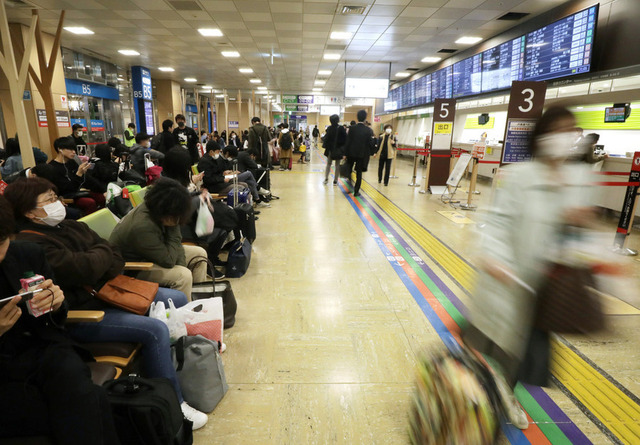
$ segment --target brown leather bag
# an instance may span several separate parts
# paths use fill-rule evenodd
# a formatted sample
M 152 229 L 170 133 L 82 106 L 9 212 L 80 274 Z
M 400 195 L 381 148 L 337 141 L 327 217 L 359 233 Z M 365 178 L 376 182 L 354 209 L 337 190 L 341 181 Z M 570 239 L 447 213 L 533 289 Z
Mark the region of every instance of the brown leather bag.
M 119 275 L 110 280 L 97 292 L 93 292 L 96 297 L 118 308 L 140 315 L 145 315 L 154 299 L 159 288 L 159 284 L 151 282 L 140 280 L 123 275 Z
M 538 293 L 538 304 L 536 317 L 534 325 L 539 329 L 559 333 L 585 334 L 605 329 L 605 319 L 598 295 L 594 292 L 595 282 L 591 270 L 584 268 L 579 268 L 555 263 L 551 265 L 546 280 Z

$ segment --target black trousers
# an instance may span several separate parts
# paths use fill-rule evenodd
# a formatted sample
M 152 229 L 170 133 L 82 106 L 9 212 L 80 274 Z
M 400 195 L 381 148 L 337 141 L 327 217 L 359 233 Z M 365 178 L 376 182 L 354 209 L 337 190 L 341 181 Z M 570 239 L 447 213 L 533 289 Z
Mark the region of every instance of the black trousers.
M 50 435 L 56 444 L 82 445 L 91 444 L 119 444 L 113 421 L 110 406 L 105 392 L 102 387 L 92 383 L 89 369 L 79 356 L 69 345 L 53 345 L 47 347 L 29 349 L 17 357 L 7 358 L 0 358 L 0 373 L 3 377 L 0 383 L 0 437 L 10 437 L 34 435 Z
M 355 169 L 356 175 L 356 182 L 354 186 L 354 195 L 358 194 L 361 186 L 362 178 L 362 174 L 364 166 L 364 160 L 359 158 L 347 157 L 347 162 L 350 171 Z M 351 180 L 350 176 L 348 179 Z
M 384 172 L 384 185 L 388 185 L 389 181 L 392 159 L 379 159 L 378 172 L 378 182 L 381 182 L 383 177 L 383 170 Z

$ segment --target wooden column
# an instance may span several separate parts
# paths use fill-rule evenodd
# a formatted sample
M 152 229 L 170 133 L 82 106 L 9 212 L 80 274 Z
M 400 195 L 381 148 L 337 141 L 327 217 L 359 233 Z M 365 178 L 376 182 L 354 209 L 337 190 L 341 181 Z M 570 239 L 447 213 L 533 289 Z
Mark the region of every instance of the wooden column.
M 55 107 L 53 95 L 51 88 L 57 59 L 58 55 L 61 51 L 60 46 L 61 35 L 64 21 L 65 11 L 62 9 L 50 56 L 47 64 L 40 26 L 39 19 L 36 23 L 35 30 L 35 39 L 38 58 L 39 72 L 39 76 L 31 64 L 29 66 L 29 73 L 33 81 L 41 95 L 44 102 L 47 117 L 48 131 L 51 145 L 59 136 L 59 131 L 55 111 Z M 32 9 L 32 15 L 38 17 L 38 10 Z
M 237 97 L 238 115 L 238 126 L 239 124 L 238 131 L 235 133 L 239 133 L 241 129 L 240 127 L 240 123 L 242 120 L 242 95 L 240 90 L 239 89 L 237 93 Z
M 32 16 L 31 24 L 27 41 L 22 57 L 19 70 L 17 65 L 4 2 L 0 2 L 0 34 L 3 44 L 3 51 L 0 57 L 0 67 L 8 81 L 12 108 L 21 149 L 22 163 L 25 168 L 34 166 L 35 162 L 32 149 L 32 144 L 27 121 L 23 100 L 23 93 L 25 88 L 29 67 L 30 57 L 34 43 L 34 34 L 38 20 L 38 16 Z
M 197 88 L 194 88 L 194 96 L 197 109 L 196 114 L 196 123 L 198 127 L 198 132 L 197 130 L 198 137 L 198 141 L 200 141 L 200 133 L 203 129 L 200 125 L 200 111 L 201 113 L 200 99 Z
M 226 130 L 227 139 L 229 135 L 229 131 L 228 124 L 229 120 L 228 117 L 229 117 L 228 113 L 229 97 L 226 89 L 223 90 L 224 98 L 225 118 L 225 122 L 222 128 Z

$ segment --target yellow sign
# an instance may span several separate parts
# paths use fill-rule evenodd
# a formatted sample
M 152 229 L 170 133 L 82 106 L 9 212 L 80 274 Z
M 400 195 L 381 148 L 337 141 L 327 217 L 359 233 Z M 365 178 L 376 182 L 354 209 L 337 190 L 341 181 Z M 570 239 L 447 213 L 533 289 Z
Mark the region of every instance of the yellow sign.
M 464 129 L 493 129 L 495 124 L 495 118 L 491 116 L 489 120 L 486 124 L 482 125 L 479 124 L 477 116 L 468 116 L 465 122 Z
M 473 224 L 476 222 L 459 213 L 454 211 L 438 211 L 439 215 L 440 214 L 451 221 L 458 224 Z
M 434 126 L 434 133 L 437 134 L 449 134 L 452 132 L 452 128 L 453 124 L 451 123 L 435 123 Z

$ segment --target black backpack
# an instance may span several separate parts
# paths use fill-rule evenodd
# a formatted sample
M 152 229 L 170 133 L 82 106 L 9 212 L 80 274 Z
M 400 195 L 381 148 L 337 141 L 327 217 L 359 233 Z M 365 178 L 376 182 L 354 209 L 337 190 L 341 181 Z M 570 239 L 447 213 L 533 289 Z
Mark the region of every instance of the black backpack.
M 192 423 L 184 418 L 179 401 L 173 386 L 168 379 L 161 378 L 145 379 L 135 375 L 131 375 L 126 378 L 108 381 L 104 385 L 112 410 L 115 426 L 122 445 L 189 445 L 193 444 Z
M 292 144 L 292 140 L 291 136 L 289 132 L 283 134 L 281 138 L 280 143 L 281 148 L 286 150 L 290 149 Z

